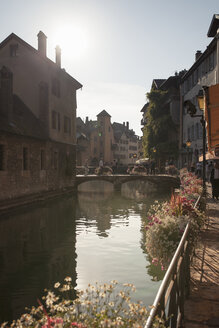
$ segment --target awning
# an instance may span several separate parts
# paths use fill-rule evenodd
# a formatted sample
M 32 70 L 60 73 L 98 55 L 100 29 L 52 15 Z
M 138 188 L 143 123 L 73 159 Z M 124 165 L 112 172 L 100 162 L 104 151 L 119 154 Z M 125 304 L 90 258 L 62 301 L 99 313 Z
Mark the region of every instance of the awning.
M 137 159 L 136 164 L 141 164 L 145 163 L 149 161 L 149 158 L 143 158 L 138 160 Z
M 219 160 L 219 156 L 215 156 L 215 154 L 213 153 L 207 152 L 206 155 L 206 160 Z M 202 162 L 203 160 L 203 155 L 199 156 L 199 161 Z

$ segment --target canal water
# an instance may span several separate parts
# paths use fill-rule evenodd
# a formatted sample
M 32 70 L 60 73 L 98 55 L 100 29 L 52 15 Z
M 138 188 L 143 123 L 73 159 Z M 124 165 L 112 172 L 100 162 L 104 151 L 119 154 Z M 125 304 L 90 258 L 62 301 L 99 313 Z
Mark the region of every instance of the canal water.
M 147 306 L 152 304 L 163 275 L 159 268 L 153 266 L 144 248 L 145 239 L 143 225 L 148 209 L 155 199 L 161 201 L 169 197 L 168 193 L 159 195 L 152 191 L 152 187 L 143 181 L 127 183 L 123 185 L 121 193 L 114 192 L 110 183 L 100 181 L 85 183 L 79 187 L 77 196 L 63 197 L 57 200 L 44 203 L 34 207 L 30 207 L 1 217 L 0 224 L 0 322 L 15 319 L 25 312 L 25 308 L 36 304 L 36 299 L 42 297 L 44 288 L 52 288 L 56 282 L 62 282 L 66 276 L 71 276 L 76 289 L 86 288 L 89 283 L 93 283 L 97 281 L 101 283 L 108 282 L 115 279 L 121 284 L 126 283 L 133 283 L 136 287 L 136 292 L 133 296 L 133 300 L 142 300 Z

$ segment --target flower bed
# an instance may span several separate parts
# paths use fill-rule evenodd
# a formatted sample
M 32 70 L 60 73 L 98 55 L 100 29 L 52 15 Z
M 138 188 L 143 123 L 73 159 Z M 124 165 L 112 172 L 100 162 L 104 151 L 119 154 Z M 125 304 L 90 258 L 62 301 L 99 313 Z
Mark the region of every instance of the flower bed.
M 184 169 L 180 171 L 181 187 L 178 195 L 172 195 L 171 200 L 162 204 L 156 203 L 150 209 L 145 228 L 146 230 L 146 249 L 152 260 L 152 264 L 156 265 L 160 264 L 163 270 L 167 268 L 176 250 L 188 221 L 191 220 L 190 240 L 192 244 L 195 244 L 201 227 L 203 226 L 205 217 L 203 213 L 194 207 L 194 203 L 202 191 L 201 180 L 197 179 L 194 175 Z
M 21 318 L 13 322 L 10 327 L 28 327 L 48 328 L 52 327 L 57 328 L 69 327 L 88 328 L 121 327 L 143 328 L 146 320 L 148 316 L 148 312 L 141 302 L 132 303 L 130 299 L 130 292 L 136 290 L 132 284 L 124 284 L 122 290 L 119 290 L 117 281 L 113 281 L 109 284 L 99 285 L 89 285 L 85 291 L 78 291 L 76 300 L 70 300 L 69 293 L 73 288 L 70 277 L 66 277 L 62 287 L 59 282 L 54 285 L 56 292 L 48 291 L 46 296 L 42 300 L 38 300 L 39 307 L 32 307 L 28 313 L 22 315 Z M 153 327 L 165 327 L 162 320 L 156 318 Z M 4 323 L 0 327 L 9 327 L 8 324 Z

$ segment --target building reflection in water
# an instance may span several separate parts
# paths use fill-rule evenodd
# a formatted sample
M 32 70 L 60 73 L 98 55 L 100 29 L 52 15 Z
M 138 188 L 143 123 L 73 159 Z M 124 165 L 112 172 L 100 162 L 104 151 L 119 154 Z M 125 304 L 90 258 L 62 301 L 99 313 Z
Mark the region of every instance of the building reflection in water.
M 158 284 L 151 285 L 151 280 L 155 280 L 156 272 L 150 266 L 150 262 L 144 248 L 145 237 L 143 223 L 150 205 L 154 201 L 155 197 L 152 192 L 152 188 L 141 181 L 123 184 L 121 194 L 113 191 L 113 186 L 109 183 L 104 182 L 92 183 L 85 183 L 80 186 L 77 197 L 64 197 L 37 207 L 32 207 L 10 215 L 0 220 L 0 322 L 14 319 L 24 313 L 26 306 L 37 305 L 36 300 L 41 297 L 45 288 L 52 288 L 55 282 L 62 282 L 67 275 L 72 277 L 74 286 L 79 282 L 78 289 L 89 283 L 92 275 L 96 279 L 104 281 L 108 278 L 119 279 L 124 282 L 133 282 L 139 290 L 139 299 L 143 299 L 146 293 L 143 289 L 147 287 L 148 303 L 153 297 Z
M 11 215 L 0 220 L 0 260 L 1 264 L 0 269 L 0 322 L 13 319 L 25 312 L 25 306 L 36 305 L 37 298 L 41 297 L 45 288 L 49 288 L 53 286 L 55 282 L 62 281 L 67 275 L 72 277 L 74 286 L 76 283 L 76 261 L 75 242 L 76 238 L 75 233 L 75 207 L 73 198 L 64 198 L 19 213 Z

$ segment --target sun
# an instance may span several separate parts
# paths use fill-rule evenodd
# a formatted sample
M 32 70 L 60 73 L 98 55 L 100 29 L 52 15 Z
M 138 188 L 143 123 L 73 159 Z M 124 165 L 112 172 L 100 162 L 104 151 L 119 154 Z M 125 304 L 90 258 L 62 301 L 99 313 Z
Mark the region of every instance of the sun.
M 84 56 L 88 53 L 89 44 L 89 40 L 88 33 L 85 27 L 78 25 L 68 25 L 62 24 L 53 31 L 53 41 L 55 44 L 60 46 L 62 52 L 62 56 L 67 58 L 78 59 L 79 59 Z

